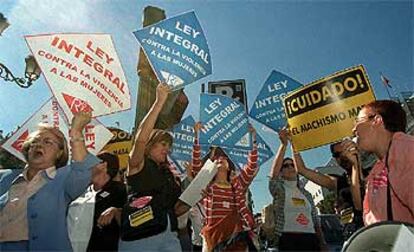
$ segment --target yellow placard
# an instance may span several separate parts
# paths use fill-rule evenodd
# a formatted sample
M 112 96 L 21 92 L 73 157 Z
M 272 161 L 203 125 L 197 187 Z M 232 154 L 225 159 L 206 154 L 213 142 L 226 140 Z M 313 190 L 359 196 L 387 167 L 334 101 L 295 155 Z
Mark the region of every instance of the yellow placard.
M 355 118 L 363 105 L 375 100 L 375 97 L 365 70 L 363 66 L 359 65 L 336 73 L 311 83 L 291 93 L 284 98 L 284 104 L 286 117 L 292 136 L 292 142 L 296 151 L 300 151 L 317 147 L 337 141 L 351 135 Z
M 120 169 L 126 169 L 128 164 L 128 156 L 130 151 L 132 147 L 132 138 L 130 134 L 125 131 L 115 128 L 108 128 L 113 134 L 113 138 L 104 146 L 103 150 L 107 151 L 114 154 L 118 156 L 120 165 Z

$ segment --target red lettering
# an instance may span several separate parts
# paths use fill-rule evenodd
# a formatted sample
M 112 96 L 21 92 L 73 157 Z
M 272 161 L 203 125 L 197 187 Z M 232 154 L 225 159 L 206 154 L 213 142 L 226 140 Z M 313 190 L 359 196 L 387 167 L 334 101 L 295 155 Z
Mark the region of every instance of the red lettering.
M 94 61 L 92 57 L 87 54 L 85 54 L 84 57 L 83 62 L 90 66 L 92 66 L 93 62 Z

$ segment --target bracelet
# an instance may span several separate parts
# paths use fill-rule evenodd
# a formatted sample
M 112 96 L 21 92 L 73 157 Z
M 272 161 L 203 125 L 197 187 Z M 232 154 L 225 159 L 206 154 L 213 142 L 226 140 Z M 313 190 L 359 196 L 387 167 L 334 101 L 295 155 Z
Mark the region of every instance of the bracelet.
M 79 137 L 72 137 L 70 138 L 70 142 L 84 142 L 84 140 L 85 140 L 83 136 Z

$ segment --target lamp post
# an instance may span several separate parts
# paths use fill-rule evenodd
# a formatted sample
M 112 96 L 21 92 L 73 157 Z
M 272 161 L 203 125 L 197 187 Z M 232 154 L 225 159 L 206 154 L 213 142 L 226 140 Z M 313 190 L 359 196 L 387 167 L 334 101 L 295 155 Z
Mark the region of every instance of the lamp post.
M 0 62 L 0 78 L 6 81 L 12 82 L 16 83 L 19 87 L 23 88 L 27 88 L 31 86 L 35 80 L 39 78 L 41 72 L 40 68 L 35 60 L 34 56 L 30 55 L 25 59 L 26 66 L 24 78 L 15 77 L 11 71 L 11 70 L 7 68 L 4 64 Z M 0 36 L 6 28 L 10 25 L 7 20 L 1 12 L 0 15 Z

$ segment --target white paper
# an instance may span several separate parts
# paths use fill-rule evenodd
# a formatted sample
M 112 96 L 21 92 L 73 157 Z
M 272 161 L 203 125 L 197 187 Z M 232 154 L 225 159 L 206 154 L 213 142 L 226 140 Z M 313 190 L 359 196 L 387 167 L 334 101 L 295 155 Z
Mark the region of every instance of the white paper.
M 209 159 L 208 158 L 206 162 L 197 175 L 186 189 L 181 195 L 179 198 L 182 201 L 192 207 L 193 206 L 198 202 L 200 201 L 201 197 L 201 193 L 203 189 L 205 189 L 210 182 L 216 174 L 217 172 L 217 168 L 216 164 Z

